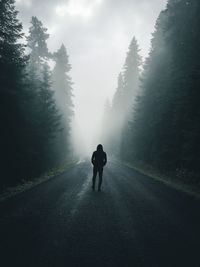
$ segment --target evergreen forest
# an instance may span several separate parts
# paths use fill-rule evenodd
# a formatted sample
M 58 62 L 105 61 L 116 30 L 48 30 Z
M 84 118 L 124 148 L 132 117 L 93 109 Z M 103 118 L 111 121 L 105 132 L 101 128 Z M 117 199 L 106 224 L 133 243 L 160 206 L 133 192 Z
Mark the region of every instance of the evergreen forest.
M 118 85 L 111 103 L 107 102 L 105 105 L 103 126 L 108 130 L 102 137 L 114 157 L 142 169 L 155 171 L 167 177 L 172 177 L 183 180 L 185 182 L 191 184 L 199 185 L 200 163 L 200 67 L 199 59 L 200 57 L 200 34 L 199 36 L 200 24 L 199 16 L 200 8 L 200 2 L 197 0 L 169 0 L 167 4 L 166 9 L 161 12 L 156 22 L 155 29 L 152 35 L 151 44 L 151 49 L 147 58 L 142 63 L 141 59 L 139 45 L 134 36 L 129 47 L 123 68 L 118 77 Z
M 28 36 L 24 36 L 22 24 L 18 19 L 14 0 L 1 0 L 0 5 L 0 110 L 1 132 L 0 130 L 1 154 L 1 177 L 0 184 L 1 188 L 5 186 L 15 185 L 23 180 L 27 180 L 36 177 L 49 170 L 71 159 L 72 151 L 70 144 L 70 124 L 73 117 L 73 105 L 72 82 L 69 72 L 71 67 L 65 46 L 62 43 L 58 50 L 53 53 L 49 52 L 47 42 L 49 35 L 43 23 L 34 15 L 31 19 Z M 54 67 L 51 71 L 50 64 L 52 60 L 54 63 Z
M 140 46 L 135 35 L 131 40 L 122 69 L 118 76 L 118 84 L 111 103 L 106 101 L 103 122 L 102 142 L 110 155 L 119 160 L 144 169 L 154 170 L 164 175 L 183 180 L 188 183 L 199 185 L 200 163 L 200 65 L 199 61 L 200 55 L 199 49 L 200 45 L 199 25 L 200 2 L 196 0 L 169 0 L 166 6 L 157 19 L 151 41 L 151 48 L 147 58 L 143 60 L 140 54 Z M 32 16 L 28 34 L 24 34 L 22 24 L 19 20 L 14 0 L 0 0 L 0 113 L 1 129 L 0 133 L 1 151 L 1 177 L 0 184 L 1 188 L 16 184 L 23 180 L 31 179 L 71 159 L 73 152 L 71 141 L 71 125 L 74 115 L 73 92 L 73 84 L 70 74 L 71 67 L 68 54 L 65 45 L 61 43 L 56 52 L 50 52 L 47 43 L 49 37 L 48 30 L 36 16 Z

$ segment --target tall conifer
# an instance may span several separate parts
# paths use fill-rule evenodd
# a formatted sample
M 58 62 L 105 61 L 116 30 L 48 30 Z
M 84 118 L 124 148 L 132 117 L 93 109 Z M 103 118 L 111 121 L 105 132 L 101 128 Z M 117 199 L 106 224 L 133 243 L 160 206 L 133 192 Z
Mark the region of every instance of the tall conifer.
M 55 61 L 55 66 L 53 70 L 53 86 L 55 94 L 56 103 L 60 112 L 61 116 L 61 132 L 57 133 L 56 140 L 56 144 L 57 150 L 60 155 L 60 160 L 64 160 L 68 157 L 70 153 L 71 123 L 73 116 L 73 106 L 74 108 L 72 97 L 73 99 L 72 86 L 72 81 L 69 73 L 71 69 L 71 65 L 69 63 L 69 58 L 65 46 L 62 44 L 59 50 L 54 53 L 53 57 Z

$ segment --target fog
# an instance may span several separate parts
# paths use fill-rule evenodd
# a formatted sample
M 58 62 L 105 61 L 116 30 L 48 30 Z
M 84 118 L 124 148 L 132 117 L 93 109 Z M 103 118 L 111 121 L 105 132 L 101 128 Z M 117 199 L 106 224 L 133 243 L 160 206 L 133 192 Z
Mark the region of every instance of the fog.
M 30 22 L 31 16 L 37 16 L 48 29 L 50 36 L 48 40 L 48 47 L 51 52 L 57 51 L 63 42 L 69 56 L 69 61 L 72 67 L 70 73 L 73 83 L 74 118 L 72 131 L 73 141 L 72 141 L 76 151 L 82 154 L 90 154 L 95 148 L 98 143 L 104 142 L 105 136 L 108 131 L 104 131 L 104 138 L 102 138 L 102 126 L 104 107 L 107 99 L 111 102 L 117 86 L 118 75 L 122 70 L 129 44 L 135 35 L 141 50 L 140 53 L 143 59 L 148 55 L 150 44 L 151 34 L 154 29 L 155 22 L 160 12 L 166 6 L 166 0 L 141 0 L 143 1 L 129 0 L 72 0 L 67 1 L 61 0 L 46 0 L 42 1 L 36 0 L 17 0 L 17 8 L 20 12 L 19 15 L 20 19 L 23 23 L 25 34 L 30 26 Z

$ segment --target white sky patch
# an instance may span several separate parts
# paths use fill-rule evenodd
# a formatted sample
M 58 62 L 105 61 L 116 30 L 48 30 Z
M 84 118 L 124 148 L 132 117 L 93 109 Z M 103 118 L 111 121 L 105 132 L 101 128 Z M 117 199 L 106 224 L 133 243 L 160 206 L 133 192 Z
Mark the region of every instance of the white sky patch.
M 68 15 L 73 16 L 90 17 L 93 13 L 94 11 L 102 1 L 102 0 L 71 0 L 65 5 L 58 5 L 55 10 L 57 15 L 62 17 Z
M 135 36 L 138 41 L 141 55 L 143 59 L 149 54 L 151 34 L 154 30 L 154 26 L 157 18 L 161 10 L 165 7 L 167 0 L 80 0 L 17 0 L 16 4 L 20 19 L 23 23 L 24 29 L 27 35 L 30 24 L 31 16 L 37 16 L 48 30 L 50 37 L 47 42 L 49 50 L 53 53 L 59 49 L 62 43 L 66 46 L 69 57 L 69 61 L 72 66 L 70 74 L 74 83 L 73 86 L 75 119 L 74 126 L 72 130 L 75 144 L 77 147 L 77 151 L 88 151 L 95 148 L 98 143 L 101 143 L 99 136 L 101 132 L 101 120 L 106 99 L 111 100 L 117 86 L 117 78 L 119 73 L 122 69 L 131 39 Z M 50 62 L 52 68 L 54 62 Z
M 16 0 L 16 4 L 18 5 L 22 5 L 28 7 L 30 7 L 32 4 L 32 0 Z
M 56 34 L 56 31 L 57 27 L 55 26 L 50 26 L 52 27 L 48 27 L 48 32 L 50 35 L 55 34 Z

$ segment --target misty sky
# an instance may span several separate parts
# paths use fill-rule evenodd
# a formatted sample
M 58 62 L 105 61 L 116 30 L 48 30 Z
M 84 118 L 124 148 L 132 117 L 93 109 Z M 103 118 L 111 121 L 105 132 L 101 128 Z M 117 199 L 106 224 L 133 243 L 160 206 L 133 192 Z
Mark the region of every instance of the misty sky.
M 27 33 L 31 16 L 37 16 L 48 29 L 50 36 L 48 43 L 49 51 L 55 51 L 64 43 L 70 57 L 69 59 L 72 66 L 71 74 L 74 84 L 74 97 L 76 120 L 79 126 L 79 130 L 82 135 L 84 142 L 92 139 L 94 134 L 98 127 L 106 98 L 111 99 L 117 84 L 117 77 L 122 68 L 130 41 L 134 35 L 138 40 L 143 58 L 147 56 L 150 45 L 151 33 L 153 32 L 155 22 L 160 12 L 166 5 L 167 0 L 41 0 L 17 0 L 17 8 L 20 12 L 19 16 L 24 26 L 24 31 Z

